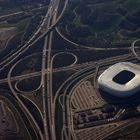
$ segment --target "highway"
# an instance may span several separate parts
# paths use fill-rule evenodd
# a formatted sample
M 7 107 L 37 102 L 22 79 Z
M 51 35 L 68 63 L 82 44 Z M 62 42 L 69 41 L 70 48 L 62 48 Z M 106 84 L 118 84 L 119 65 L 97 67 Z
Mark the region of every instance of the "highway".
M 58 15 L 59 6 L 62 0 L 51 0 L 48 9 L 47 13 L 42 22 L 36 31 L 26 43 L 17 50 L 13 52 L 10 56 L 0 63 L 0 71 L 4 70 L 8 66 L 13 62 L 15 62 L 11 68 L 6 79 L 0 79 L 0 84 L 6 83 L 8 82 L 9 87 L 13 95 L 18 102 L 19 105 L 28 118 L 32 127 L 34 130 L 38 138 L 42 140 L 57 140 L 56 134 L 55 130 L 59 127 L 55 124 L 55 120 L 60 116 L 55 112 L 58 104 L 62 107 L 62 112 L 58 112 L 63 114 L 62 123 L 62 132 L 60 129 L 62 136 L 64 132 L 65 138 L 61 137 L 62 139 L 71 140 L 76 140 L 76 136 L 73 132 L 73 119 L 71 107 L 71 97 L 73 89 L 82 81 L 88 78 L 91 76 L 95 76 L 94 81 L 94 86 L 96 86 L 96 80 L 99 69 L 102 70 L 106 69 L 109 66 L 115 63 L 122 61 L 132 61 L 140 60 L 139 55 L 140 53 L 136 53 L 135 49 L 135 45 L 140 39 L 134 41 L 131 47 L 132 53 L 127 54 L 109 58 L 97 61 L 93 61 L 80 64 L 77 64 L 78 60 L 77 56 L 73 53 L 63 51 L 52 55 L 53 32 L 54 28 L 62 38 L 66 41 L 72 44 L 78 48 L 85 48 L 89 50 L 95 50 L 93 51 L 102 50 L 118 50 L 118 48 L 91 48 L 87 46 L 83 46 L 71 41 L 61 34 L 57 27 L 56 27 L 62 17 L 68 3 L 68 0 L 65 0 L 63 8 L 61 11 L 60 15 Z M 30 92 L 41 90 L 42 101 L 43 109 L 43 113 L 34 102 L 26 97 L 27 96 L 22 95 L 23 97 L 28 99 L 31 103 L 35 105 L 39 112 L 41 116 L 43 123 L 44 131 L 42 131 L 34 117 L 19 97 L 18 93 L 28 93 L 18 89 L 17 85 L 21 80 L 28 79 L 32 77 L 37 77 L 37 75 L 41 77 L 40 85 L 37 89 Z M 27 57 L 19 59 L 18 58 L 22 55 L 37 42 L 45 36 L 45 40 L 42 52 L 42 58 L 41 71 L 25 74 L 17 76 L 12 76 L 12 73 L 17 65 L 23 61 Z M 59 88 L 56 93 L 53 93 L 53 73 L 58 72 L 73 70 L 78 71 L 67 79 Z M 55 58 L 59 55 L 64 53 L 70 54 L 74 56 L 75 60 L 71 65 L 57 68 L 53 68 L 53 63 Z M 109 120 L 104 121 L 114 121 L 121 117 L 125 110 L 120 110 L 120 112 L 113 118 Z M 131 48 L 120 48 L 120 50 L 127 50 Z M 13 80 L 16 84 L 13 86 Z M 6 16 L 14 16 L 10 14 Z M 21 14 L 20 12 L 14 14 Z M 61 103 L 60 97 L 63 101 Z M 17 62 L 14 60 L 19 60 Z
M 46 24 L 46 22 L 48 15 L 49 12 L 48 11 L 41 25 L 29 40 L 29 41 L 26 42 L 23 46 L 19 47 L 19 49 L 14 52 L 7 58 L 2 62 L 0 64 L 0 71 L 4 70 L 6 67 L 19 58 L 19 56 L 20 56 L 26 52 L 29 48 L 33 47 L 34 44 L 47 35 L 52 31 L 53 31 L 53 30 L 60 20 L 63 15 L 64 11 L 65 12 L 68 2 L 68 0 L 65 0 L 65 3 L 63 8 L 62 11 L 57 19 L 54 24 L 53 24 L 46 30 L 44 31 L 46 32 L 40 33 L 43 29 L 43 28 Z M 48 9 L 52 9 L 51 3 L 52 5 L 53 1 L 54 0 L 52 0 L 49 6 L 50 8 Z M 52 13 L 55 14 L 55 13 L 56 12 Z
M 126 54 L 128 55 L 124 55 L 116 57 L 106 59 L 102 60 L 99 60 L 99 61 L 95 63 L 94 61 L 90 63 L 80 64 L 75 65 L 71 67 L 73 70 L 74 67 L 77 68 L 80 66 L 80 67 L 83 66 L 81 67 L 85 66 L 84 67 L 86 66 L 93 67 L 94 64 L 94 66 L 99 65 L 108 65 L 112 63 L 114 63 L 115 60 L 116 62 L 119 61 L 125 61 L 123 60 L 127 61 L 134 60 L 136 59 L 133 57 L 132 58 L 132 54 Z M 80 74 L 81 76 L 82 74 L 82 77 L 86 76 L 84 75 L 80 72 L 79 71 L 76 75 Z M 45 72 L 48 73 L 48 69 L 45 69 Z M 58 70 L 62 70 L 64 68 L 58 68 Z M 70 67 L 66 67 L 66 68 L 68 71 Z M 37 72 L 37 74 L 41 74 L 41 72 Z M 52 65 L 53 61 L 53 60 L 52 58 L 51 64 Z M 52 68 L 52 67 L 51 65 L 50 67 L 49 70 L 51 70 L 50 68 Z M 28 77 L 30 75 L 27 74 L 26 76 Z M 74 75 L 73 78 L 75 79 Z M 78 79 L 79 77 L 80 76 L 77 77 Z M 45 51 L 48 52 L 50 51 Z M 85 74 L 85 69 L 84 72 Z M 71 76 L 70 79 L 72 78 Z M 55 105 L 55 100 L 54 103 Z M 51 71 L 49 71 L 51 72 L 53 71 Z M 23 78 L 22 76 L 21 78 Z M 54 106 L 53 108 L 55 108 Z M 16 64 L 15 65 L 16 67 Z M 12 81 L 12 78 L 11 79 Z
M 72 134 L 74 130 L 73 129 L 73 121 L 72 123 L 73 117 L 72 110 L 70 109 L 71 107 L 71 102 L 70 104 L 71 96 L 73 93 L 73 89 L 78 86 L 79 82 L 80 84 L 82 80 L 83 81 L 89 77 L 93 76 L 97 78 L 97 74 L 100 66 L 100 69 L 106 69 L 106 66 L 113 65 L 111 64 L 111 60 L 109 63 L 109 61 L 104 63 L 98 63 L 95 68 L 95 66 L 93 67 L 94 69 L 90 72 L 84 72 L 85 75 L 83 79 L 80 72 L 79 77 L 78 75 L 76 76 L 78 77 L 73 80 L 71 79 L 70 83 L 65 89 L 64 93 L 63 106 L 62 105 L 63 111 L 63 117 L 67 116 L 67 119 L 64 119 L 63 125 L 65 125 L 69 128 L 68 135 L 68 140 L 71 139 L 72 136 L 74 140 L 75 138 L 74 134 Z M 105 120 L 98 123 L 106 124 L 108 122 L 112 122 L 120 119 L 123 114 L 125 113 L 125 109 L 123 109 L 119 111 L 114 117 L 115 118 Z M 112 63 L 117 63 L 115 59 L 113 61 L 112 59 Z M 130 61 L 128 57 L 127 59 L 125 59 L 122 61 L 127 61 L 128 58 L 129 62 Z M 105 136 L 101 137 L 100 138 L 99 140 L 105 137 Z M 107 137 L 110 134 L 106 134 Z M 116 132 L 118 130 L 117 128 Z
M 32 128 L 34 128 L 36 132 L 36 135 L 38 132 L 41 139 L 42 140 L 44 140 L 44 137 L 41 130 L 38 125 L 36 121 L 30 112 L 27 108 L 25 104 L 24 106 L 24 104 L 19 97 L 18 94 L 14 89 L 11 82 L 11 76 L 12 72 L 16 65 L 16 64 L 12 66 L 9 72 L 7 77 L 8 81 L 8 84 L 11 91 L 14 96 L 18 102 L 18 104 L 19 104 L 21 108 L 27 116 L 27 117 L 29 120 L 31 124 Z
M 47 71 L 50 67 L 51 56 L 52 38 L 53 33 L 50 33 L 59 20 L 63 14 L 64 10 L 65 12 L 66 6 L 68 1 L 66 1 L 63 9 L 62 12 L 58 18 L 57 17 L 57 11 L 59 4 L 60 1 L 58 0 L 51 0 L 47 13 L 41 25 L 38 30 L 34 34 L 27 43 L 9 57 L 3 61 L 0 65 L 1 66 L 0 70 L 2 70 L 12 62 L 25 52 L 32 46 L 33 46 L 35 42 L 36 42 L 41 38 L 45 36 L 46 36 L 45 42 L 43 50 L 42 63 L 42 67 L 41 72 L 39 72 L 41 76 L 41 84 L 43 100 L 43 118 L 44 130 L 44 134 L 42 134 L 42 132 L 39 127 L 36 121 L 30 112 L 18 96 L 18 93 L 15 91 L 11 82 L 12 82 L 11 78 L 12 72 L 16 66 L 18 62 L 13 65 L 10 70 L 8 74 L 7 79 L 10 89 L 17 100 L 22 109 L 28 117 L 29 118 L 31 118 L 31 121 L 30 121 L 33 128 L 35 128 L 36 134 L 40 133 L 39 134 L 39 136 L 41 140 L 46 140 L 50 139 L 54 140 L 55 135 L 53 133 L 53 128 L 50 122 L 51 118 L 51 102 L 48 96 L 51 96 L 52 94 L 50 91 L 52 87 L 52 84 L 48 85 L 48 81 L 47 84 L 47 88 L 46 85 L 46 80 L 45 76 L 46 72 L 46 62 L 47 64 Z M 45 31 L 45 33 L 44 33 L 37 38 L 35 37 L 38 36 L 44 29 Z M 47 72 L 48 75 L 51 77 L 51 73 Z M 46 88 L 49 89 L 48 92 L 48 93 L 46 93 Z M 46 94 L 47 94 L 47 102 L 46 101 Z M 46 107 L 46 102 L 48 105 L 48 107 Z M 48 33 L 49 33 L 51 34 L 49 36 Z M 18 61 L 22 61 L 22 58 L 21 60 Z M 46 111 L 47 109 L 48 113 Z M 47 58 L 47 62 L 46 60 Z M 49 128 L 48 126 L 49 124 Z
M 39 127 L 36 121 L 30 112 L 18 96 L 18 94 L 14 89 L 11 82 L 11 75 L 13 70 L 17 64 L 16 62 L 11 68 L 8 74 L 8 78 L 7 76 L 9 86 L 14 96 L 17 100 L 19 104 L 24 112 L 28 117 L 29 119 L 30 117 L 32 121 L 30 121 L 32 126 L 32 128 L 34 128 L 36 132 L 37 136 L 39 132 L 39 138 L 40 136 L 41 140 L 45 140 L 43 139 L 47 140 L 48 139 L 48 135 L 46 130 L 44 136 L 43 136 L 42 132 Z M 12 55 L 7 60 L 6 59 L 4 63 L 3 61 L 3 65 L 5 63 L 8 63 L 1 68 L 2 69 L 6 66 L 12 62 L 17 58 L 18 58 L 18 56 L 24 53 L 30 46 L 30 44 L 28 47 L 28 43 L 29 45 L 31 41 L 32 43 L 32 41 L 36 36 L 37 34 L 34 34 L 30 40 L 22 47 Z M 51 8 L 49 8 L 47 13 L 45 17 L 45 18 L 49 17 L 50 18 L 48 15 L 49 15 L 52 8 L 51 7 L 52 7 L 50 3 L 50 7 Z M 40 26 L 40 27 L 37 31 L 37 33 L 39 33 L 42 28 L 42 26 Z M 45 127 L 44 129 L 44 131 L 46 127 L 46 123 L 44 122 Z M 44 26 L 45 24 L 46 19 L 43 21 L 44 22 Z M 43 119 L 46 121 L 47 121 L 47 118 Z M 8 61 L 9 60 L 11 61 Z
M 52 88 L 52 69 L 53 71 L 52 65 L 53 65 L 51 60 L 51 56 L 52 42 L 53 32 L 51 32 L 49 36 L 46 37 L 43 52 L 45 56 L 43 60 L 41 61 L 43 61 L 42 65 L 43 69 L 42 67 L 42 75 L 44 75 L 43 73 L 45 73 L 45 69 L 46 57 L 47 59 L 47 70 L 48 68 L 47 77 L 47 101 L 48 107 L 47 106 L 49 127 L 50 135 L 49 139 L 53 139 L 52 140 L 56 139 L 55 136 L 55 129 L 54 124 L 52 120 L 52 95 L 53 97 Z M 59 21 L 59 20 L 63 14 L 63 13 L 66 8 L 67 2 L 69 1 L 65 1 L 65 4 L 63 9 L 62 12 L 58 18 L 57 20 L 56 16 L 57 18 L 57 14 L 59 3 L 61 1 L 57 0 L 54 0 L 54 8 L 52 8 L 55 12 L 52 18 L 52 23 L 51 25 L 55 24 L 55 22 Z M 44 97 L 45 95 L 45 77 L 42 83 L 44 88 L 43 93 Z M 46 108 L 45 106 L 46 102 L 44 98 L 44 108 Z M 46 48 L 47 50 L 47 56 L 46 53 Z M 48 44 L 48 49 L 47 47 Z
M 39 27 L 36 31 L 26 43 L 27 44 L 25 44 L 18 49 L 20 50 L 17 50 L 14 54 L 14 52 L 9 56 L 11 57 L 9 57 L 0 63 L 0 70 L 2 70 L 1 66 L 2 67 L 3 65 L 3 68 L 7 66 L 12 62 L 16 59 L 13 59 L 12 58 L 13 58 L 17 55 L 15 54 L 20 54 L 21 56 L 22 52 L 22 50 L 24 53 L 27 49 L 28 50 L 29 47 L 31 47 L 31 45 L 28 45 L 37 37 L 35 36 L 39 36 L 38 35 L 41 31 L 42 30 L 44 25 L 45 25 L 46 19 L 48 15 L 46 13 L 46 17 L 45 15 L 44 19 Z M 8 15 L 4 15 L 4 17 L 7 16 L 12 16 L 16 15 L 20 13 L 23 13 L 21 12 L 16 12 L 18 13 L 13 13 Z M 11 60 L 12 59 L 11 62 L 10 63 L 10 58 Z M 34 9 L 32 10 L 37 10 L 35 9 Z M 25 51 L 23 51 L 24 50 L 25 48 Z M 40 7 L 39 9 L 41 9 Z M 9 64 L 6 64 L 7 63 Z
M 57 68 L 53 68 L 53 73 L 58 72 L 66 71 L 71 70 L 81 69 L 85 67 L 88 67 L 93 65 L 105 63 L 109 61 L 112 61 L 112 59 L 115 60 L 122 61 L 128 58 L 132 59 L 136 60 L 135 59 L 132 54 L 124 54 L 126 55 L 117 56 L 105 59 L 102 60 L 102 59 L 95 62 L 96 61 L 92 61 L 80 64 L 76 64 L 68 66 L 61 67 Z M 30 78 L 40 76 L 41 72 L 41 71 L 39 72 L 35 72 L 21 75 L 17 76 L 11 77 L 11 81 L 21 80 L 23 79 L 27 79 L 28 77 L 32 77 Z M 5 79 L 0 79 L 0 84 L 5 83 L 8 81 L 7 78 Z M 48 71 L 48 69 L 46 69 L 45 72 L 46 74 Z M 20 62 L 21 62 L 21 60 L 17 62 L 16 65 Z M 64 52 L 59 52 L 62 53 L 66 53 Z M 140 54 L 139 52 L 138 54 Z
M 52 67 L 51 60 L 52 42 L 53 32 L 49 32 L 51 33 L 45 38 L 45 42 L 43 50 L 42 62 L 41 79 L 42 90 L 43 100 L 43 108 L 44 124 L 45 136 L 45 140 L 54 140 L 56 139 L 55 134 L 55 130 L 54 125 L 52 121 L 52 95 L 53 97 L 52 88 L 52 72 L 53 68 Z M 48 19 L 47 28 L 47 29 L 51 28 L 51 26 L 55 25 L 55 24 L 59 18 L 57 20 L 57 14 L 60 1 L 61 0 L 52 0 L 52 4 L 50 8 L 51 8 L 50 14 Z M 46 77 L 46 63 L 47 65 L 47 80 Z M 47 92 L 46 90 L 47 87 Z
M 68 66 L 56 68 L 52 69 L 53 74 L 54 73 L 66 71 L 73 70 L 81 69 L 85 67 L 86 66 L 90 66 L 95 64 L 95 61 L 92 62 L 80 64 L 75 64 Z M 21 75 L 12 77 L 11 78 L 12 83 L 14 81 L 18 81 L 16 80 L 20 81 L 24 79 L 28 79 L 30 76 L 30 78 L 40 76 L 41 75 L 41 71 L 37 72 L 34 72 Z M 0 79 L 0 84 L 5 83 L 9 80 L 7 78 L 5 79 Z M 47 74 L 49 69 L 45 69 L 45 74 Z
M 44 47 L 43 49 L 42 66 L 41 82 L 42 86 L 43 103 L 43 110 L 44 118 L 44 122 L 45 136 L 46 134 L 45 140 L 49 139 L 53 139 L 53 135 L 52 134 L 53 132 L 50 124 L 51 118 L 50 111 L 48 111 L 48 116 L 46 110 L 50 110 L 51 104 L 47 104 L 50 105 L 50 106 L 45 107 L 48 102 L 48 97 L 50 93 L 50 91 L 48 91 L 48 90 L 50 87 L 48 84 L 48 75 L 47 76 L 47 86 L 46 85 L 46 72 L 45 74 L 46 68 L 46 63 L 49 64 L 49 62 L 51 58 L 51 49 L 52 45 L 51 47 L 52 37 L 52 33 L 51 31 L 50 35 L 46 36 L 45 41 Z M 51 10 L 48 22 L 47 27 L 48 28 L 55 22 L 56 16 L 51 15 L 52 11 Z M 52 6 L 51 9 L 52 10 L 54 11 L 56 9 L 56 5 L 58 7 L 57 1 L 54 1 Z M 47 66 L 47 69 L 50 69 L 49 68 L 48 64 Z M 46 88 L 47 88 L 47 92 L 46 93 Z M 51 20 L 52 18 L 52 22 L 51 24 Z M 50 131 L 47 130 L 51 129 L 50 130 Z M 50 134 L 47 133 L 51 132 L 50 133 Z M 47 103 L 46 101 L 47 98 Z M 48 71 L 49 74 L 49 70 Z M 46 51 L 47 50 L 49 51 Z
M 47 109 L 46 104 L 46 88 L 45 81 L 46 77 L 45 79 L 46 74 L 45 76 L 46 64 L 46 60 L 47 56 L 46 51 L 47 47 L 48 35 L 45 39 L 45 42 L 43 50 L 42 63 L 41 78 L 41 84 L 42 88 L 41 86 L 42 90 L 41 88 L 43 99 L 42 97 L 43 101 L 43 117 L 44 131 L 44 139 L 47 140 L 49 139 L 48 129 L 49 127 L 47 122 L 48 120 L 47 118 L 46 107 Z M 49 28 L 51 19 L 52 8 L 50 6 L 50 13 L 48 10 L 48 16 L 49 14 L 48 19 L 47 26 L 45 27 Z
M 6 19 L 11 17 L 16 16 L 23 14 L 27 13 L 25 12 L 27 11 L 19 11 L 17 12 L 16 12 L 4 15 L 0 16 L 0 21 L 2 19 Z M 42 6 L 40 7 L 31 9 L 31 11 L 41 10 L 42 9 L 48 7 L 46 6 Z
M 135 57 L 140 61 L 140 57 L 136 51 L 135 48 L 135 44 L 138 42 L 140 42 L 140 39 L 136 39 L 138 40 L 133 41 L 131 45 L 131 50 Z
M 127 50 L 131 48 L 129 47 L 123 47 L 117 48 L 119 47 L 115 48 L 116 47 L 112 48 L 105 48 L 93 47 L 95 46 L 92 47 L 78 44 L 72 41 L 67 38 L 59 31 L 58 27 L 56 27 L 56 30 L 60 37 L 66 41 L 70 43 L 74 46 L 78 48 L 82 48 L 96 51 L 110 50 Z
M 55 95 L 55 100 L 57 100 L 62 93 L 61 93 L 63 90 L 63 103 L 60 103 L 62 107 L 63 111 L 62 113 L 63 115 L 63 127 L 66 128 L 66 127 L 69 128 L 69 133 L 67 134 L 68 136 L 68 140 L 70 140 L 73 136 L 71 132 L 73 131 L 72 124 L 71 120 L 72 120 L 71 116 L 71 112 L 69 108 L 70 108 L 70 94 L 72 94 L 72 90 L 74 86 L 75 87 L 79 82 L 79 81 L 83 80 L 83 79 L 88 77 L 90 74 L 93 75 L 95 74 L 93 73 L 97 73 L 96 70 L 96 66 L 99 66 L 101 70 L 102 69 L 106 69 L 107 66 L 108 68 L 108 66 L 118 62 L 120 58 L 118 59 L 113 59 L 109 61 L 108 62 L 109 58 L 107 61 L 105 60 L 100 61 L 100 63 L 96 63 L 96 65 L 86 68 L 85 69 L 80 71 L 73 75 L 64 82 L 64 83 L 59 89 L 56 96 Z M 122 58 L 122 61 L 131 61 L 133 59 L 131 58 L 127 56 L 124 57 L 120 57 Z M 137 59 L 133 57 L 133 58 L 134 59 L 136 60 Z M 132 54 L 131 55 L 132 57 Z

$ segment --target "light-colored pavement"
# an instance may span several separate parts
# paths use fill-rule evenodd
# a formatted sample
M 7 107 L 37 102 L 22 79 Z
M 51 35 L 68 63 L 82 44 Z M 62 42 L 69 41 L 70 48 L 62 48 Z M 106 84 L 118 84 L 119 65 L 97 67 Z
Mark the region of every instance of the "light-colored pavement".
M 138 40 L 133 41 L 131 45 L 131 50 L 135 57 L 140 61 L 140 57 L 138 53 L 137 53 L 135 49 L 137 49 L 135 47 L 136 43 L 140 42 L 140 39 L 136 39 Z

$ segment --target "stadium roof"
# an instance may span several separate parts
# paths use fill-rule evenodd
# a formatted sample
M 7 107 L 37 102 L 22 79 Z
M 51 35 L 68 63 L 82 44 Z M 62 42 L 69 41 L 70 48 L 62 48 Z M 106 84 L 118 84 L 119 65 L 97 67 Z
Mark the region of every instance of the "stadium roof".
M 118 63 L 110 67 L 101 74 L 98 79 L 98 84 L 100 89 L 111 94 L 115 96 L 122 97 L 126 97 L 130 96 L 134 94 L 140 90 L 140 66 L 129 62 L 120 62 L 122 63 Z

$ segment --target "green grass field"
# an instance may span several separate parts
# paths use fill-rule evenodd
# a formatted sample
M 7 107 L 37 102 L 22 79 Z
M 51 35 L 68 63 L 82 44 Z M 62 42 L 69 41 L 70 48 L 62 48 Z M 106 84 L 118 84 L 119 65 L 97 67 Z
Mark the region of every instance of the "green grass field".
M 5 7 L 1 6 L 0 9 L 0 16 L 13 13 L 16 12 L 22 11 L 21 6 L 7 7 Z
M 17 27 L 20 32 L 23 31 L 24 31 L 25 28 L 28 23 L 29 23 L 30 19 L 28 18 L 26 18 L 14 24 L 10 24 L 6 22 L 4 22 L 0 23 L 0 28 L 14 27 Z

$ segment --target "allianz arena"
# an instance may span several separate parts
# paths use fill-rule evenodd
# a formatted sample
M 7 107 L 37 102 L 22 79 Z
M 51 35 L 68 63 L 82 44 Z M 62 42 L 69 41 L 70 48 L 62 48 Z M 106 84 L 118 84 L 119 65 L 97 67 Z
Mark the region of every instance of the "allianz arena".
M 133 95 L 139 91 L 140 91 L 140 66 L 129 62 L 120 62 L 110 67 L 106 70 L 99 76 L 98 81 L 99 89 L 108 93 L 114 96 L 121 97 L 126 98 L 124 97 L 129 97 Z

